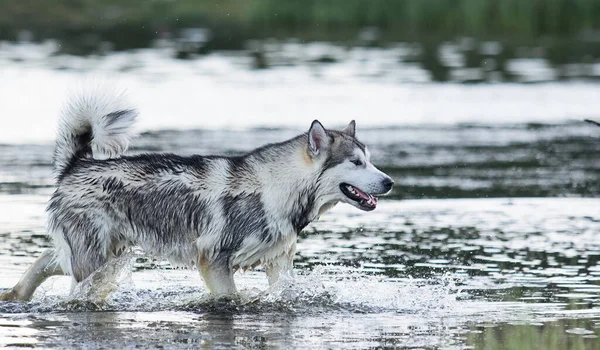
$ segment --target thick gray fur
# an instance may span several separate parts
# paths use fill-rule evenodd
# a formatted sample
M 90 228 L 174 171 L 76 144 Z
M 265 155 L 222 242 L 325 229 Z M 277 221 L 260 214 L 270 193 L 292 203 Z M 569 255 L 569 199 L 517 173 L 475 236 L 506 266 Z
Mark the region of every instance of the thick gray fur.
M 165 257 L 174 264 L 198 267 L 211 293 L 230 294 L 236 291 L 232 276 L 236 269 L 264 265 L 271 284 L 275 283 L 280 275 L 292 275 L 292 263 L 298 233 L 325 211 L 341 200 L 363 209 L 340 191 L 340 183 L 348 183 L 372 194 L 382 194 L 390 191 L 392 180 L 370 164 L 367 148 L 354 137 L 355 126 L 354 121 L 343 131 L 327 130 L 316 120 L 309 131 L 285 142 L 270 144 L 238 157 L 198 156 L 183 157 L 172 154 L 123 155 L 133 134 L 132 127 L 138 112 L 119 94 L 98 96 L 86 95 L 73 99 L 64 111 L 57 139 L 54 161 L 57 188 L 48 204 L 48 230 L 54 241 L 56 251 L 51 252 L 63 272 L 80 282 L 129 247 L 138 246 L 149 254 Z M 39 268 L 49 267 L 47 259 L 36 263 Z M 21 300 L 28 297 L 13 291 Z M 109 159 L 97 159 L 100 152 Z M 357 159 L 363 160 L 361 166 L 355 165 Z M 29 282 L 28 292 L 35 283 L 42 282 Z

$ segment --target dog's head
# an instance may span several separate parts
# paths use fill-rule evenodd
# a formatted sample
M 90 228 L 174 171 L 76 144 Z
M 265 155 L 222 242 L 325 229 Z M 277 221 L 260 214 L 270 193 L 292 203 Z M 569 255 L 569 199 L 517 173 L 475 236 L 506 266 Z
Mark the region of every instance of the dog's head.
M 353 121 L 344 129 L 340 131 L 332 130 L 326 130 L 320 122 L 315 120 L 311 125 L 307 135 L 308 139 L 308 154 L 314 163 L 320 166 L 321 174 L 319 181 L 320 188 L 319 195 L 324 203 L 345 202 L 365 211 L 374 210 L 377 204 L 377 195 L 384 195 L 391 191 L 394 181 L 387 175 L 376 168 L 370 161 L 370 155 L 367 147 L 355 138 L 355 122 Z

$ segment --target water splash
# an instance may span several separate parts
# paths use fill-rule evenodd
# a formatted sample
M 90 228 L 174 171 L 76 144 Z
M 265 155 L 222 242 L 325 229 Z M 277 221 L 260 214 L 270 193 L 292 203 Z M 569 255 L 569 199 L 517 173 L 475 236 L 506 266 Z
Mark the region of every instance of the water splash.
M 257 276 L 250 274 L 243 276 L 242 285 L 249 286 L 240 290 L 239 295 L 233 298 L 223 299 L 216 298 L 207 293 L 203 287 L 183 286 L 177 284 L 153 285 L 148 286 L 142 281 L 142 288 L 136 286 L 131 273 L 131 255 L 121 258 L 95 273 L 76 287 L 72 295 L 66 298 L 49 291 L 36 297 L 29 303 L 13 302 L 0 304 L 0 312 L 7 313 L 62 311 L 76 311 L 80 312 L 104 310 L 123 311 L 145 311 L 180 310 L 204 312 L 216 309 L 229 312 L 266 311 L 321 312 L 332 310 L 356 313 L 391 312 L 413 313 L 434 310 L 452 309 L 458 305 L 457 297 L 461 295 L 456 283 L 458 276 L 450 274 L 430 279 L 392 279 L 377 275 L 366 275 L 358 269 L 324 266 L 318 266 L 291 279 L 283 279 L 273 286 L 266 289 L 256 285 Z M 161 274 L 160 270 L 151 273 Z
M 75 304 L 80 301 L 89 302 L 95 304 L 103 304 L 107 302 L 107 298 L 115 291 L 124 284 L 129 285 L 131 281 L 132 269 L 132 260 L 134 256 L 133 252 L 128 252 L 117 258 L 112 260 L 106 264 L 86 278 L 86 279 L 75 286 L 69 298 L 69 302 Z

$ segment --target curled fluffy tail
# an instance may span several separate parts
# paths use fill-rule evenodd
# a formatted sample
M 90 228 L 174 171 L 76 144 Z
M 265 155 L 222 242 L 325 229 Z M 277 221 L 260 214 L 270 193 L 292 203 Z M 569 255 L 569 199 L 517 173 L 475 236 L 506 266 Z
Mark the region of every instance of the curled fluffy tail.
M 132 137 L 134 136 L 133 125 L 138 114 L 136 110 L 128 103 L 123 92 L 115 92 L 98 91 L 80 94 L 70 99 L 64 107 L 61 113 L 53 161 L 54 165 L 54 172 L 58 182 L 67 174 L 75 161 L 80 158 L 91 158 L 99 153 L 109 157 L 115 157 L 123 154 L 126 150 Z

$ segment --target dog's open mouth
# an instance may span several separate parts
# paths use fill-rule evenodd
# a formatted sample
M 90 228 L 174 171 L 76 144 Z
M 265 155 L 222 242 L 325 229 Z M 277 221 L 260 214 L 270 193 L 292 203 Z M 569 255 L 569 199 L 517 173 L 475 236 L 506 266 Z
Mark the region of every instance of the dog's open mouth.
M 349 198 L 357 203 L 359 208 L 363 210 L 368 211 L 375 209 L 378 202 L 378 199 L 372 195 L 361 190 L 351 185 L 346 183 L 340 184 L 340 188 L 343 194 Z

